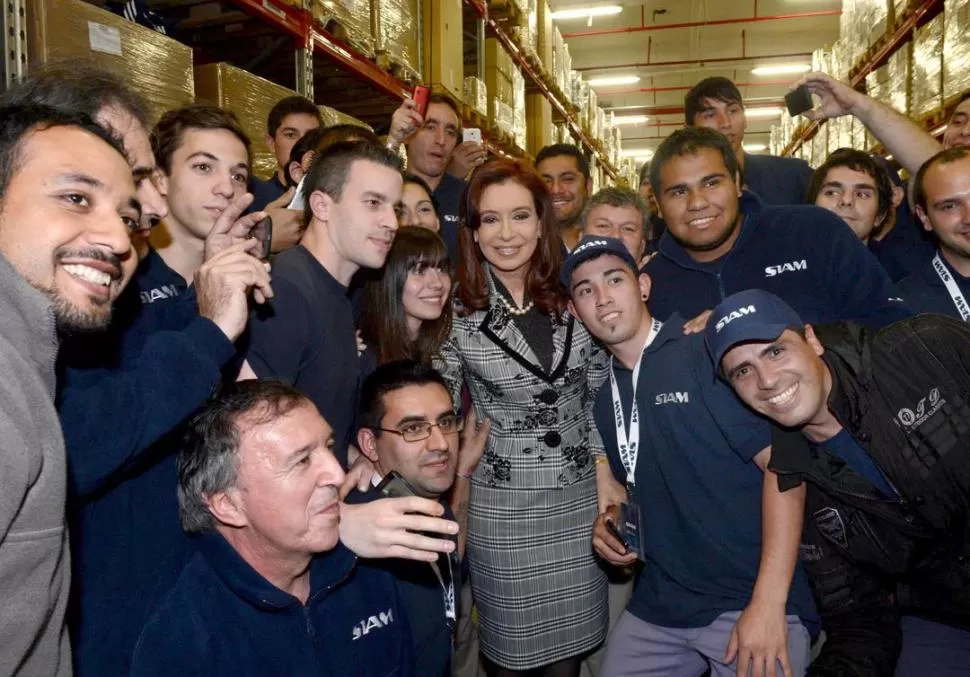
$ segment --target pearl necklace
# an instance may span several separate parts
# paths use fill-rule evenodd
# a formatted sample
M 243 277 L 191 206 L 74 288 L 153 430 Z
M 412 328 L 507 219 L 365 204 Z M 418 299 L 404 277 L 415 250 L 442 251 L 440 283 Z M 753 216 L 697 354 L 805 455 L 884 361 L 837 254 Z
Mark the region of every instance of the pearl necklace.
M 497 296 L 511 315 L 518 316 L 523 316 L 529 312 L 533 307 L 534 303 L 530 300 L 523 308 L 517 308 L 500 294 Z

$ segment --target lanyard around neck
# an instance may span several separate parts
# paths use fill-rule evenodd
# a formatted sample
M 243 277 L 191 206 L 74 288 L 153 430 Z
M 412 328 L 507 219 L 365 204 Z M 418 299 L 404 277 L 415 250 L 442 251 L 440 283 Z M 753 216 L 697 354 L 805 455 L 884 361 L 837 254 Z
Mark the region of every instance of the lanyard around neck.
M 970 321 L 970 307 L 955 280 L 946 267 L 938 251 L 933 260 L 934 269 L 946 288 L 963 321 L 967 322 Z
M 630 418 L 629 433 L 627 432 L 619 390 L 613 367 L 613 360 L 611 356 L 610 373 L 610 379 L 616 429 L 616 436 L 620 459 L 626 472 L 627 484 L 632 487 L 635 483 L 635 473 L 638 456 L 639 434 L 639 415 L 636 394 L 640 370 L 644 353 L 656 337 L 663 324 L 654 318 L 648 336 L 632 371 L 632 402 Z

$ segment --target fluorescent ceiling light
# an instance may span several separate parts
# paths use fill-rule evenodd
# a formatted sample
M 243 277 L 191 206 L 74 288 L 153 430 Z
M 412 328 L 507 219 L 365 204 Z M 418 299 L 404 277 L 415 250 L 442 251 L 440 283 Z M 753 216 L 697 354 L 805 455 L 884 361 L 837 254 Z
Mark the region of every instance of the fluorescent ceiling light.
M 929 134 L 934 137 L 939 135 L 943 133 L 947 128 L 947 124 L 943 124 L 934 129 Z
M 634 75 L 629 76 L 611 76 L 596 78 L 589 80 L 588 84 L 593 87 L 602 86 L 607 86 L 626 85 L 638 83 L 641 77 Z
M 781 65 L 762 66 L 752 69 L 751 74 L 758 76 L 781 75 L 801 74 L 810 71 L 812 67 L 808 64 L 779 64 Z
M 566 19 L 576 19 L 615 15 L 622 12 L 622 7 L 617 5 L 608 5 L 604 6 L 599 6 L 559 10 L 552 12 L 551 18 L 555 20 Z
M 762 107 L 760 108 L 751 108 L 745 109 L 745 116 L 748 118 L 774 117 L 782 114 L 782 109 L 778 107 Z
M 641 124 L 648 121 L 649 117 L 645 115 L 622 115 L 620 116 L 615 116 L 613 123 L 615 125 L 620 125 Z
M 627 157 L 639 160 L 650 160 L 653 156 L 655 152 L 651 149 L 624 149 L 620 152 L 621 157 Z
M 750 152 L 757 152 L 766 150 L 767 148 L 766 144 L 757 143 L 752 144 L 743 144 L 743 150 Z

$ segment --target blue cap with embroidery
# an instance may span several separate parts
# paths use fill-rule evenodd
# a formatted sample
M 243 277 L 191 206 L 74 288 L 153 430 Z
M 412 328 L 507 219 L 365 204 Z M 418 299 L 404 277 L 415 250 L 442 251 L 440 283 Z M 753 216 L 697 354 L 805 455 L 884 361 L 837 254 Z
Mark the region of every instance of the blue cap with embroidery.
M 637 262 L 621 240 L 615 238 L 600 236 L 585 236 L 566 258 L 561 270 L 560 279 L 563 286 L 571 293 L 571 282 L 572 274 L 577 267 L 588 260 L 606 254 L 614 255 L 622 259 L 635 273 L 639 273 Z
M 725 353 L 739 343 L 758 341 L 770 342 L 776 340 L 787 328 L 799 329 L 805 326 L 798 314 L 788 304 L 778 297 L 766 291 L 755 289 L 751 289 L 731 295 L 723 301 L 713 310 L 705 331 L 705 339 L 707 347 L 718 369 Z

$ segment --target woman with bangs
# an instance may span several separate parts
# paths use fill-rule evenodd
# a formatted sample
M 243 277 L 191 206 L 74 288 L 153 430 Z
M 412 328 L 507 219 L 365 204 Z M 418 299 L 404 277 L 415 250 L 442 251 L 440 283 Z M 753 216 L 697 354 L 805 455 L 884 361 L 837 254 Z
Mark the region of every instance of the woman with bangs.
M 455 312 L 451 334 L 442 347 L 438 366 L 448 381 L 457 407 L 462 383 L 467 383 L 476 414 L 491 421 L 488 444 L 475 472 L 456 479 L 454 504 L 459 521 L 468 513 L 467 554 L 479 617 L 479 640 L 492 677 L 532 676 L 573 677 L 579 675 L 581 658 L 604 641 L 608 622 L 606 581 L 590 548 L 591 526 L 597 514 L 596 474 L 592 451 L 603 453 L 591 412 L 592 397 L 607 375 L 608 361 L 581 324 L 566 312 L 567 299 L 558 279 L 562 253 L 551 200 L 543 182 L 529 165 L 511 160 L 495 160 L 477 169 L 462 200 Z
M 363 312 L 360 323 L 361 335 L 370 355 L 366 357 L 378 365 L 395 360 L 408 359 L 430 364 L 449 334 L 451 325 L 451 275 L 447 249 L 440 237 L 429 229 L 416 226 L 406 226 L 399 229 L 379 277 L 368 281 L 364 287 Z

